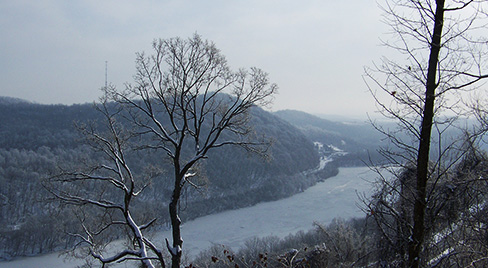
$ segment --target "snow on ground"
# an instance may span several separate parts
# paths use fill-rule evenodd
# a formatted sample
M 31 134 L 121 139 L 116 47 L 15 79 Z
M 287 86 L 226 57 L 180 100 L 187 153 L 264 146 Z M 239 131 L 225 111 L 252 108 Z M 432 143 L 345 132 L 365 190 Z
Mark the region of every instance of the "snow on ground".
M 322 150 L 323 148 L 323 144 L 320 142 L 314 142 L 314 145 L 317 147 L 318 151 Z
M 261 203 L 251 207 L 228 211 L 199 218 L 185 223 L 182 227 L 182 232 L 184 241 L 183 250 L 193 256 L 215 243 L 224 245 L 236 249 L 243 245 L 246 240 L 255 237 L 262 237 L 272 235 L 283 237 L 301 230 L 310 230 L 313 226 L 313 222 L 330 223 L 336 216 L 346 219 L 354 217 L 361 217 L 365 214 L 359 210 L 357 193 L 369 193 L 371 186 L 370 182 L 374 179 L 376 174 L 365 167 L 357 168 L 341 168 L 338 175 L 319 183 L 303 192 L 288 198 L 271 202 Z M 21 258 L 10 262 L 0 262 L 0 268 L 46 267 L 75 267 L 83 262 L 79 260 L 66 262 L 55 253 L 41 256 Z M 170 231 L 155 233 L 158 244 L 162 246 L 164 238 L 170 238 Z
M 343 156 L 348 154 L 348 152 L 346 152 L 339 148 L 331 144 L 326 146 L 325 147 L 323 143 L 315 141 L 314 145 L 319 153 L 319 155 L 321 155 L 319 164 L 317 168 L 313 170 L 312 169 L 309 173 L 317 171 L 323 169 L 326 165 L 327 164 L 331 162 L 338 156 Z M 327 147 L 328 149 L 326 150 L 323 148 Z M 344 146 L 345 142 L 343 141 L 342 141 Z M 329 151 L 332 150 L 332 153 Z

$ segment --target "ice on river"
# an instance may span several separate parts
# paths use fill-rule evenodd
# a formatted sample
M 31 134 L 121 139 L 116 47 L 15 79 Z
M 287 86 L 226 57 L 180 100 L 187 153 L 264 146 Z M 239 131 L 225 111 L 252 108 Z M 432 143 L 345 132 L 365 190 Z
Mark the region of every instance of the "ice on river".
M 192 254 L 208 247 L 214 243 L 226 245 L 235 249 L 243 245 L 246 240 L 255 236 L 262 237 L 272 235 L 284 237 L 291 233 L 295 233 L 300 230 L 308 230 L 312 228 L 314 222 L 329 223 L 335 218 L 339 217 L 343 218 L 362 217 L 363 213 L 358 206 L 358 198 L 357 193 L 368 193 L 375 174 L 365 167 L 358 168 L 341 168 L 339 174 L 320 183 L 300 193 L 288 198 L 271 202 L 261 203 L 254 206 L 220 213 L 199 218 L 184 224 L 182 228 L 186 248 Z
M 283 237 L 301 230 L 308 230 L 312 228 L 314 222 L 328 223 L 339 217 L 346 219 L 354 217 L 360 217 L 364 215 L 358 207 L 359 202 L 357 193 L 369 194 L 371 183 L 374 179 L 376 174 L 365 167 L 358 167 L 354 168 L 340 168 L 339 174 L 324 181 L 300 193 L 288 198 L 271 202 L 261 203 L 251 207 L 228 211 L 199 218 L 185 223 L 182 227 L 182 234 L 184 241 L 183 250 L 194 255 L 214 244 L 222 244 L 235 249 L 243 245 L 245 241 L 253 237 L 262 237 L 272 235 Z M 0 268 L 7 267 L 74 267 L 82 262 L 73 260 L 66 262 L 55 253 L 42 256 L 21 258 L 10 262 L 0 262 Z M 170 238 L 170 232 L 166 231 L 156 234 L 158 244 L 162 245 L 165 237 Z

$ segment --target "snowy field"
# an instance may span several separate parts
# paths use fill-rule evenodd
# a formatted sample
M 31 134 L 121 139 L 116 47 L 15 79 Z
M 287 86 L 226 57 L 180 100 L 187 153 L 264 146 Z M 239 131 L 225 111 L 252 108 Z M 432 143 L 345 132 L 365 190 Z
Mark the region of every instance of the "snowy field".
M 253 237 L 262 237 L 272 235 L 283 237 L 301 230 L 308 230 L 312 228 L 314 222 L 327 223 L 338 217 L 346 219 L 354 217 L 362 217 L 363 213 L 358 206 L 359 201 L 357 193 L 369 193 L 371 186 L 370 182 L 374 180 L 376 174 L 365 167 L 357 168 L 340 168 L 339 174 L 320 183 L 300 193 L 288 198 L 271 202 L 261 203 L 252 207 L 229 211 L 202 217 L 186 223 L 182 226 L 182 234 L 184 241 L 184 250 L 192 256 L 214 244 L 222 244 L 235 249 L 243 245 L 246 240 Z M 34 267 L 46 268 L 55 267 L 75 267 L 83 262 L 76 260 L 64 260 L 55 253 L 41 256 L 21 258 L 10 262 L 0 262 L 0 268 L 9 267 L 13 268 Z M 165 237 L 170 238 L 170 231 L 154 234 L 160 246 Z M 125 267 L 124 264 L 116 267 Z

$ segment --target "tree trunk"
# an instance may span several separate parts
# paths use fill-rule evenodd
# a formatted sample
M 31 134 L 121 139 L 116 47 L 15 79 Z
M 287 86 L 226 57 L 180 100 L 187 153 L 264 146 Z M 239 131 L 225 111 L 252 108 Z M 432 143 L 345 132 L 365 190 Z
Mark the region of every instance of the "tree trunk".
M 167 245 L 171 255 L 172 259 L 172 268 L 179 268 L 181 264 L 182 248 L 183 241 L 181 237 L 181 232 L 180 228 L 181 224 L 181 220 L 178 215 L 178 204 L 181 193 L 182 188 L 181 183 L 183 177 L 177 169 L 175 172 L 175 183 L 172 196 L 171 202 L 169 205 L 169 211 L 171 220 L 173 241 L 172 248 L 169 248 L 169 245 Z
M 417 172 L 416 197 L 414 205 L 413 224 L 413 229 L 412 238 L 409 244 L 408 255 L 408 261 L 409 267 L 418 268 L 421 263 L 420 254 L 423 246 L 425 234 L 425 221 L 426 199 L 426 187 L 428 179 L 428 172 L 431 134 L 434 112 L 434 108 L 435 92 L 437 85 L 436 81 L 437 69 L 441 44 L 441 39 L 444 17 L 444 6 L 445 0 L 436 0 L 436 6 L 435 21 L 430 50 L 428 66 L 426 89 L 423 116 L 421 126 L 421 130 L 417 161 Z

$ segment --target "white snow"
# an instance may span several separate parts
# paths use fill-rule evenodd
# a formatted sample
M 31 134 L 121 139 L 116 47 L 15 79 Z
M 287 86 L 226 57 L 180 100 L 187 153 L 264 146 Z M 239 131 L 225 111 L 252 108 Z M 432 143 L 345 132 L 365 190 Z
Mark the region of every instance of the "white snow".
M 314 142 L 314 144 L 317 148 L 319 151 L 323 148 L 323 144 L 320 142 Z
M 176 255 L 183 250 L 180 248 L 182 247 L 178 246 L 176 247 L 168 247 L 168 248 L 171 252 L 172 255 Z
M 283 237 L 301 230 L 308 230 L 312 228 L 314 221 L 328 223 L 337 217 L 345 218 L 360 217 L 364 215 L 358 207 L 358 200 L 357 193 L 370 193 L 371 186 L 369 182 L 373 180 L 376 174 L 365 167 L 357 168 L 341 168 L 339 174 L 320 183 L 300 193 L 288 198 L 271 202 L 261 203 L 252 207 L 229 211 L 203 217 L 185 223 L 182 227 L 182 235 L 185 240 L 183 247 L 184 254 L 188 253 L 192 256 L 214 244 L 223 244 L 235 249 L 243 245 L 246 240 L 255 237 L 262 237 L 272 235 Z M 82 264 L 82 260 L 70 260 L 66 262 L 56 253 L 41 256 L 21 258 L 10 262 L 0 262 L 0 268 L 9 267 L 13 268 L 34 267 L 75 267 Z M 156 240 L 155 244 L 164 245 L 163 240 L 171 237 L 170 231 L 155 233 Z
M 319 167 L 316 169 L 319 170 L 323 169 L 326 165 L 328 163 L 332 162 L 333 160 L 333 159 L 329 157 L 324 156 L 320 158 Z
M 327 146 L 333 150 L 333 151 L 338 152 L 342 152 L 344 151 L 339 148 L 331 144 Z

